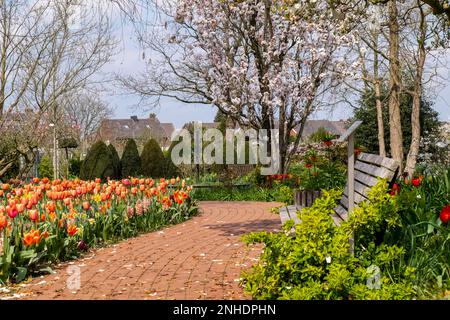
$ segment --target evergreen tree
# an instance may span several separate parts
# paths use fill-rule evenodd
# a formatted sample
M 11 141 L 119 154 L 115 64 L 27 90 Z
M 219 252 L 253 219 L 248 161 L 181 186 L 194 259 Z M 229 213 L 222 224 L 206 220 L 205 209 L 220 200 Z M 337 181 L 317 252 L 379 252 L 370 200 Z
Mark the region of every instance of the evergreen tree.
M 165 170 L 166 164 L 166 160 L 160 146 L 154 139 L 150 139 L 145 145 L 141 156 L 142 170 L 143 175 L 147 177 L 157 178 L 164 177 L 166 173 Z
M 121 170 L 120 159 L 116 149 L 113 144 L 109 144 L 108 149 L 109 149 L 112 156 L 113 161 L 114 173 L 114 179 L 120 179 L 121 177 Z
M 134 139 L 128 139 L 122 155 L 122 158 L 120 163 L 121 169 L 121 174 L 122 178 L 131 177 L 136 177 L 141 175 L 141 160 L 136 143 Z
M 96 178 L 101 178 L 103 181 L 114 176 L 114 171 L 113 158 L 109 149 L 105 143 L 101 141 L 94 144 L 89 151 L 81 167 L 80 174 L 81 179 L 86 180 L 92 180 Z
M 372 89 L 363 93 L 359 101 L 359 105 L 354 112 L 354 120 L 360 120 L 364 122 L 356 132 L 356 142 L 366 148 L 369 153 L 379 154 L 378 137 L 378 131 L 376 107 L 375 102 L 375 95 Z M 405 157 L 408 153 L 411 142 L 411 126 L 412 96 L 406 93 L 402 93 L 400 101 L 401 105 L 401 117 L 403 137 L 403 142 Z M 432 102 L 422 99 L 420 115 L 422 136 L 433 133 L 439 129 L 438 113 L 433 108 Z M 390 145 L 389 124 L 389 111 L 387 105 L 383 105 L 383 120 L 385 136 L 385 141 L 387 148 L 387 153 L 390 154 L 389 145 Z M 387 92 L 384 90 L 382 94 L 382 101 L 387 101 Z

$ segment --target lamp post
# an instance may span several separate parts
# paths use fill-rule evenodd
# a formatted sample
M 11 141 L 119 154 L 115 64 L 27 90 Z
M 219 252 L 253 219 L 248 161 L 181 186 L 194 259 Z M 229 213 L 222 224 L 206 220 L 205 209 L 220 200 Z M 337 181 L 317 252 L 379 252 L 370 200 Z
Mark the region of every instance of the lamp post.
M 49 126 L 49 127 L 53 128 L 53 178 L 56 179 L 58 178 L 58 163 L 57 150 L 58 146 L 57 143 L 56 130 L 56 126 L 54 123 L 50 123 Z

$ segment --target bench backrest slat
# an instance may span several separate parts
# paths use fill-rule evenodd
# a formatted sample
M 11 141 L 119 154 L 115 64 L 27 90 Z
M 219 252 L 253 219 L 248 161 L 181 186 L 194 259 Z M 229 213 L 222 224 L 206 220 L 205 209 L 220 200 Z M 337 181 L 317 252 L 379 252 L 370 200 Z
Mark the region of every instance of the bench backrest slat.
M 377 184 L 379 178 L 386 179 L 391 184 L 395 179 L 398 173 L 398 164 L 392 159 L 371 154 L 361 153 L 355 163 L 354 200 L 355 205 L 367 199 L 367 194 L 371 187 Z M 348 218 L 348 209 L 349 205 L 348 194 L 348 181 L 339 205 L 334 210 L 338 216 L 345 220 Z
M 383 167 L 389 170 L 394 171 L 398 168 L 398 165 L 395 160 L 377 155 L 365 153 L 361 153 L 358 158 L 358 160 L 368 163 Z

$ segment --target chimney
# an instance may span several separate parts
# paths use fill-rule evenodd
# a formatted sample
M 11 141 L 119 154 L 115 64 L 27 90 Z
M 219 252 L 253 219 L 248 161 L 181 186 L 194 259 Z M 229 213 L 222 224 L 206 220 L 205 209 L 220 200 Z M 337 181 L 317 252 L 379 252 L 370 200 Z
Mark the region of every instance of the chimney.
M 131 116 L 131 118 L 134 122 L 138 122 L 138 117 L 134 115 L 135 116 Z

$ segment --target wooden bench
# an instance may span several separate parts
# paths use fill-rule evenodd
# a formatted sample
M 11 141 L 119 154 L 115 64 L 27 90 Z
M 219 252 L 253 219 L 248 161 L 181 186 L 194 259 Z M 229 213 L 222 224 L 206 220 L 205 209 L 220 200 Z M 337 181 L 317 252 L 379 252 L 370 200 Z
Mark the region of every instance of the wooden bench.
M 370 188 L 377 184 L 379 178 L 386 179 L 389 183 L 391 187 L 398 175 L 399 165 L 393 159 L 372 154 L 365 153 L 361 153 L 355 162 L 354 167 L 354 203 L 355 207 L 359 203 L 367 199 L 367 195 Z M 349 186 L 348 181 L 343 195 L 338 206 L 334 209 L 335 213 L 332 216 L 335 224 L 339 226 L 344 221 L 348 218 L 349 210 Z M 280 218 L 283 225 L 289 220 L 293 220 L 296 225 L 301 222 L 296 211 L 302 210 L 302 206 L 294 205 L 280 209 Z

